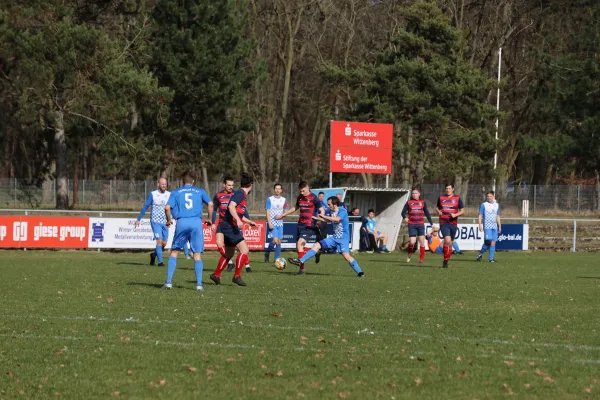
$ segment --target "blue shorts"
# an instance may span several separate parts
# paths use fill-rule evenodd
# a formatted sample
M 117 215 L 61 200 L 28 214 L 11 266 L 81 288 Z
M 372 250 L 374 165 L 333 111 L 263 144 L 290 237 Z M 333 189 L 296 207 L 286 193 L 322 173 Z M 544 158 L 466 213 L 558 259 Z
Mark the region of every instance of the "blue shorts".
M 319 242 L 323 250 L 335 250 L 339 253 L 349 253 L 349 239 L 345 238 L 337 239 L 333 237 L 329 237 Z
M 279 239 L 283 239 L 283 226 L 274 226 L 273 229 L 267 229 L 267 240 L 271 240 L 275 238 Z
M 409 237 L 425 236 L 425 229 L 424 224 L 417 225 L 417 224 L 410 224 L 408 225 L 408 229 Z
M 484 240 L 489 241 L 497 241 L 498 239 L 498 230 L 496 229 L 484 229 Z
M 440 224 L 440 230 L 442 234 L 442 237 L 450 236 L 453 241 L 455 240 L 458 231 L 458 227 L 457 225 L 449 224 Z
M 219 224 L 218 228 L 220 228 L 220 233 L 223 233 L 224 237 L 224 243 L 226 247 L 234 247 L 241 242 L 245 240 L 242 231 L 236 226 L 231 226 L 228 222 L 223 221 Z
M 172 246 L 171 246 L 173 250 L 182 250 L 189 240 L 191 251 L 195 253 L 204 253 L 204 237 L 203 224 L 201 219 L 197 217 L 193 218 L 185 218 L 177 220 Z
M 301 239 L 303 239 L 308 242 L 318 240 L 320 234 L 318 228 L 299 224 L 297 230 L 296 242 L 297 241 Z
M 163 240 L 166 242 L 168 239 L 168 228 L 166 224 L 154 222 L 151 222 L 151 226 L 155 240 Z
M 218 234 L 218 233 L 222 233 L 221 228 L 221 224 L 219 223 L 216 228 L 216 229 L 215 233 Z

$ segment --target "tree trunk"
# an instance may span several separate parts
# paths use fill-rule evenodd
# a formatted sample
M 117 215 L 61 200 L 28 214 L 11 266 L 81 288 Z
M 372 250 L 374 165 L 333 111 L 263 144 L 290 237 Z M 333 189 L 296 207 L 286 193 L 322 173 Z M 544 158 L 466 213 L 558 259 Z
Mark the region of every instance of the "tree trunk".
M 79 199 L 78 192 L 79 188 L 80 168 L 80 157 L 79 152 L 78 152 L 75 158 L 74 172 L 73 177 L 73 207 L 74 207 L 79 203 Z
M 69 204 L 68 189 L 67 152 L 64 125 L 64 114 L 62 110 L 58 109 L 54 111 L 55 120 L 54 123 L 54 156 L 56 168 L 56 209 L 68 209 Z
M 236 146 L 238 154 L 238 155 L 240 158 L 240 163 L 241 161 L 243 171 L 248 172 L 248 165 L 244 155 L 244 152 L 240 142 L 238 141 L 236 141 Z
M 595 184 L 596 190 L 596 208 L 597 212 L 600 212 L 600 172 L 597 170 L 595 170 L 596 186 Z

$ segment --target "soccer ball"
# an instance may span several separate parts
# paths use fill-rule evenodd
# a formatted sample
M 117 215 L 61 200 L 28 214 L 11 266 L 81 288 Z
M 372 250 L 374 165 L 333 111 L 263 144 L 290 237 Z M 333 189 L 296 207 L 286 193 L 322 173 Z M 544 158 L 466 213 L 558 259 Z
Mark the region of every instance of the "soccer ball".
M 287 263 L 287 261 L 283 258 L 279 258 L 275 260 L 275 266 L 278 270 L 282 270 L 286 267 Z

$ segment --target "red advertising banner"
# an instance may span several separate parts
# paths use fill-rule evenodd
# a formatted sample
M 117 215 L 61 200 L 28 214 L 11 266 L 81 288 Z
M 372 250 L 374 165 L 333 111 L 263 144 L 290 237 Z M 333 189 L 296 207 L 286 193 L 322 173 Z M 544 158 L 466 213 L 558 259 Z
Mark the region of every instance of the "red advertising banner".
M 392 165 L 392 153 L 393 125 L 389 124 L 331 121 L 331 130 L 330 172 L 390 174 Z
M 0 216 L 0 248 L 88 248 L 89 218 L 63 217 L 23 216 Z
M 256 221 L 257 226 L 253 227 L 247 224 L 244 224 L 243 235 L 250 250 L 265 250 L 266 222 L 264 221 Z M 205 250 L 216 250 L 217 248 L 215 238 L 215 234 L 209 225 L 205 223 L 203 228 L 204 232 L 204 240 Z

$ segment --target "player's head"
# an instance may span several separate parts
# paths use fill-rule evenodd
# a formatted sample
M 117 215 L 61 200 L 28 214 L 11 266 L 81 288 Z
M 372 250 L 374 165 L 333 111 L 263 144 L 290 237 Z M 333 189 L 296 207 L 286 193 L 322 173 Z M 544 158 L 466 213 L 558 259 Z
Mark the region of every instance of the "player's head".
M 310 187 L 308 183 L 309 182 L 303 181 L 299 183 L 298 187 L 299 191 L 302 196 L 307 196 L 309 193 L 310 195 Z
M 342 195 L 341 193 L 337 193 L 336 196 L 338 198 L 341 204 L 342 200 Z
M 186 186 L 188 184 L 193 185 L 195 181 L 195 180 L 194 176 L 188 171 L 187 171 L 182 174 L 181 179 Z
M 161 192 L 165 192 L 167 188 L 168 183 L 166 178 L 162 177 L 160 177 L 157 183 L 157 187 Z
M 223 180 L 223 186 L 224 190 L 228 192 L 232 192 L 234 187 L 234 179 L 230 176 L 225 176 Z
M 360 216 L 360 209 L 357 207 L 356 207 L 352 209 L 351 214 L 351 215 L 356 216 Z
M 253 177 L 249 174 L 245 172 L 242 172 L 240 178 L 240 186 L 245 189 L 249 189 L 247 190 L 248 194 L 252 189 L 253 183 Z
M 494 201 L 495 193 L 494 191 L 489 191 L 487 194 L 487 201 L 491 203 L 495 202 Z
M 452 196 L 454 193 L 454 185 L 451 183 L 447 183 L 445 187 L 446 195 L 448 196 Z
M 323 201 L 325 197 L 325 193 L 321 191 L 321 192 L 318 193 L 318 198 L 321 202 Z
M 273 187 L 274 193 L 276 197 L 280 196 L 283 190 L 282 188 L 282 184 L 280 183 L 276 183 Z
M 338 210 L 339 208 L 340 201 L 337 196 L 332 196 L 327 199 L 327 201 L 328 207 L 334 211 L 334 212 Z
M 375 210 L 373 209 L 369 209 L 368 212 L 368 217 L 371 219 L 373 219 L 375 215 Z
M 419 200 L 420 196 L 420 189 L 416 187 L 414 187 L 411 194 L 413 199 L 415 200 Z

